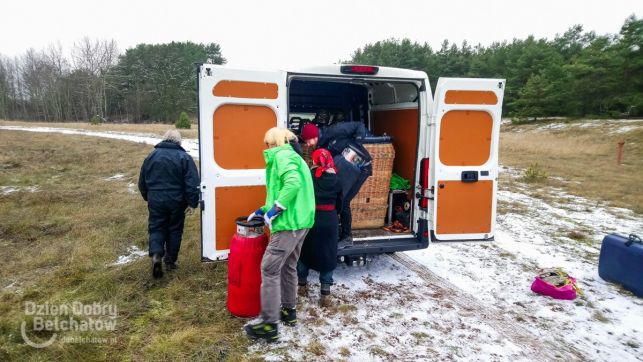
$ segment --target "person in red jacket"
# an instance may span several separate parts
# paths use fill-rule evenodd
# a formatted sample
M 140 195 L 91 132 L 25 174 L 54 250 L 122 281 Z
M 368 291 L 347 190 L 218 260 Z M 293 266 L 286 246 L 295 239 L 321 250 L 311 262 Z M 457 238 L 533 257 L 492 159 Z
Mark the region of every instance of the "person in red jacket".
M 338 180 L 337 170 L 334 164 L 332 156 L 327 149 L 318 149 L 313 152 L 312 157 L 313 166 L 311 170 L 315 196 L 316 209 L 314 225 L 305 238 L 297 266 L 298 282 L 300 287 L 306 287 L 309 269 L 314 269 L 320 273 L 321 296 L 330 295 L 330 288 L 333 283 L 333 272 L 337 265 L 338 223 L 338 211 L 342 209 L 342 203 L 343 195 L 341 185 Z

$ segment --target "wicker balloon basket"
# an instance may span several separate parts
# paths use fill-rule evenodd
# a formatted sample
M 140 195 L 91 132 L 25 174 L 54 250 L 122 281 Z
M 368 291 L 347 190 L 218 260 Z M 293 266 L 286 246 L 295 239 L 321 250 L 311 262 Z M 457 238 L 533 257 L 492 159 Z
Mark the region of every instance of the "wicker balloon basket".
M 373 175 L 369 177 L 360 190 L 351 202 L 352 220 L 352 229 L 359 229 L 378 228 L 384 226 L 388 205 L 389 191 L 395 153 L 392 143 L 382 143 L 380 144 L 365 144 L 363 145 L 368 151 L 372 158 L 373 168 Z
M 300 143 L 302 150 L 302 157 L 309 167 L 312 167 L 312 154 L 314 150 L 314 147 L 311 147 L 304 143 L 302 143 L 301 145 Z

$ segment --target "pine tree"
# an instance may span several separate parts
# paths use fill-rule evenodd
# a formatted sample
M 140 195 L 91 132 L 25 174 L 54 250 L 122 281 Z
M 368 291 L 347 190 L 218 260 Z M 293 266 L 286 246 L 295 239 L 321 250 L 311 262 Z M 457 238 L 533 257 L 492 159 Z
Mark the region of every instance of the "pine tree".
M 190 129 L 191 127 L 191 123 L 189 118 L 186 112 L 181 112 L 179 117 L 177 121 L 175 123 L 175 127 L 178 129 Z

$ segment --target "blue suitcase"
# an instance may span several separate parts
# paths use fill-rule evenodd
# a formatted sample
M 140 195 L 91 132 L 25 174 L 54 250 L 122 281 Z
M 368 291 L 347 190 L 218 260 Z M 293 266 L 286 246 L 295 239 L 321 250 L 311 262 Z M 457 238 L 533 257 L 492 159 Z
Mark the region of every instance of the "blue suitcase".
M 640 238 L 635 235 L 631 235 L 627 237 L 615 234 L 609 234 L 603 238 L 599 260 L 599 276 L 606 281 L 617 283 L 622 285 L 639 297 L 643 297 L 643 245 Z

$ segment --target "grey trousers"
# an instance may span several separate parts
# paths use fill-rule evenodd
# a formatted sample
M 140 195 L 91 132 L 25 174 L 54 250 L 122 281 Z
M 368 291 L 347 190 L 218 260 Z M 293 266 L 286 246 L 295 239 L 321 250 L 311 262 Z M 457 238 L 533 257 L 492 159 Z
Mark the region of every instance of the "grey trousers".
M 262 272 L 261 295 L 261 315 L 263 322 L 272 323 L 276 323 L 280 318 L 280 307 L 294 308 L 296 306 L 297 290 L 297 275 L 296 266 L 299 258 L 304 238 L 310 229 L 300 229 L 302 230 L 286 231 L 273 233 L 262 260 L 261 270 Z

